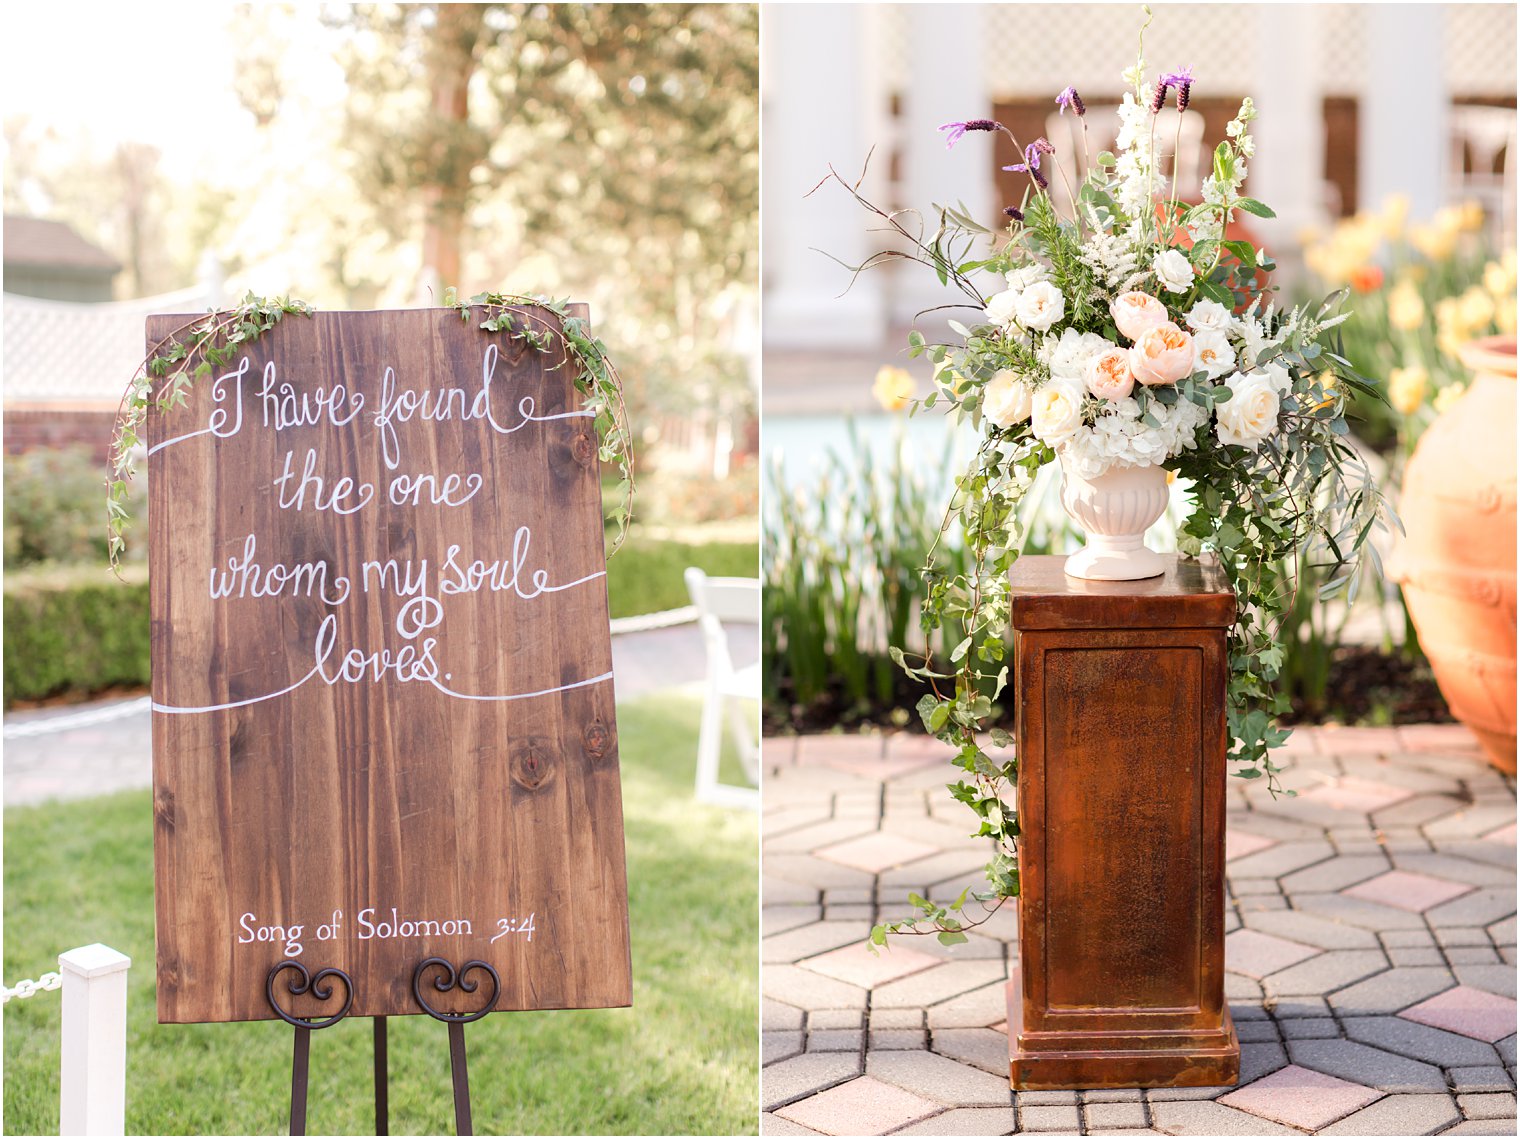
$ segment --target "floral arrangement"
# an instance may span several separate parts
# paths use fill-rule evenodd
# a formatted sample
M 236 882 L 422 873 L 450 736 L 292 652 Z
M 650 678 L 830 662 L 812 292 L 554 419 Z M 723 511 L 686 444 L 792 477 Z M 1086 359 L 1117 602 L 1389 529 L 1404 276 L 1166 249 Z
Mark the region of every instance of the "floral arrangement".
M 1228 721 L 1234 775 L 1277 781 L 1269 750 L 1288 737 L 1271 719 L 1287 707 L 1274 688 L 1285 652 L 1277 631 L 1300 576 L 1287 568 L 1311 560 L 1323 573 L 1323 595 L 1354 592 L 1369 533 L 1392 521 L 1379 491 L 1348 439 L 1347 391 L 1378 398 L 1377 389 L 1352 368 L 1339 343 L 1345 289 L 1318 304 L 1279 308 L 1266 281 L 1273 261 L 1228 228 L 1237 215 L 1275 216 L 1243 190 L 1254 151 L 1252 100 L 1244 100 L 1192 202 L 1168 179 L 1156 147 L 1157 117 L 1169 100 L 1186 111 L 1194 81 L 1188 68 L 1148 80 L 1143 58 L 1127 73 L 1115 150 L 1086 157 L 1087 176 L 1075 187 L 1050 160 L 1056 149 L 1043 137 L 1024 145 L 1001 123 L 979 118 L 944 125 L 948 147 L 980 132 L 1003 132 L 1023 158 L 1008 169 L 1026 175 L 1023 200 L 1003 210 L 1009 222 L 1001 240 L 960 208 L 939 207 L 933 233 L 910 211 L 884 211 L 834 171 L 829 175 L 879 218 L 896 243 L 852 270 L 908 259 L 925 264 L 963 295 L 947 341 L 911 332 L 908 353 L 934 362 L 936 384 L 909 412 L 941 406 L 980 431 L 980 446 L 944 517 L 941 539 L 959 519 L 965 547 L 959 570 L 930 555 L 921 620 L 931 646 L 948 626 L 958 632 L 947 670 L 931 653 L 891 652 L 906 672 L 932 686 L 916 709 L 928 730 L 953 748 L 962 777 L 949 791 L 975 812 L 996 853 L 986 869 L 990 890 L 975 896 L 990 910 L 1018 893 L 1018 819 L 1007 795 L 1017 774 L 1007 732 L 982 730 L 1008 678 L 1009 569 L 1019 551 L 1021 500 L 1040 466 L 1059 459 L 1068 475 L 1088 479 L 1125 467 L 1162 466 L 1191 487 L 1193 507 L 1178 539 L 1184 554 L 1216 558 L 1237 592 L 1238 617 L 1229 637 Z M 967 894 L 947 906 L 913 895 L 914 916 L 874 928 L 871 941 L 883 945 L 889 932 L 936 933 L 947 945 L 965 939 Z M 1068 87 L 1055 102 L 1077 117 L 1086 148 L 1086 104 Z

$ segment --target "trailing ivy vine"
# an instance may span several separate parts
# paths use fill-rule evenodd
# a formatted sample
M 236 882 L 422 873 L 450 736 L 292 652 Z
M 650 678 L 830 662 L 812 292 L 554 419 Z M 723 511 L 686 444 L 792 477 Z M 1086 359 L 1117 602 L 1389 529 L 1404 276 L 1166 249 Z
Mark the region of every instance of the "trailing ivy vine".
M 618 464 L 620 479 L 613 503 L 607 507 L 607 516 L 615 521 L 618 529 L 608 556 L 622 546 L 632 514 L 634 487 L 632 443 L 622 381 L 604 343 L 592 334 L 587 320 L 569 313 L 569 302 L 540 295 L 483 293 L 462 301 L 452 287 L 445 292 L 445 304 L 459 312 L 461 319 L 468 323 L 472 309 L 483 309 L 478 327 L 487 332 L 502 333 L 540 353 L 549 352 L 557 341 L 563 348 L 567 359 L 578 364 L 575 385 L 586 397 L 582 408 L 593 412 L 600 444 L 599 461 Z M 547 319 L 535 309 L 547 310 L 555 319 Z
M 112 570 L 120 577 L 120 561 L 131 520 L 127 505 L 128 487 L 135 474 L 139 448 L 143 441 L 143 429 L 150 407 L 165 411 L 185 403 L 192 385 L 231 361 L 240 352 L 277 325 L 287 315 L 309 316 L 315 310 L 306 302 L 285 297 L 266 299 L 249 292 L 237 306 L 227 311 L 209 313 L 186 322 L 151 347 L 131 378 L 120 402 L 109 457 L 107 509 L 109 559 Z

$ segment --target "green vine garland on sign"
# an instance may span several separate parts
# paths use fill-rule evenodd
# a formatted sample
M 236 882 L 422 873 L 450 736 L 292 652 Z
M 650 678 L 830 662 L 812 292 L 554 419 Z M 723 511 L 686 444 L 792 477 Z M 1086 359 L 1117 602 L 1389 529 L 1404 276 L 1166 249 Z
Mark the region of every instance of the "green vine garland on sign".
M 308 303 L 286 297 L 266 299 L 249 292 L 234 309 L 195 317 L 152 346 L 130 380 L 118 408 L 115 432 L 110 450 L 107 506 L 109 559 L 112 570 L 120 577 L 120 558 L 125 549 L 125 536 L 131 520 L 127 505 L 128 485 L 136 473 L 137 449 L 142 441 L 142 428 L 151 406 L 163 411 L 184 404 L 191 384 L 210 375 L 213 369 L 229 362 L 237 352 L 277 325 L 287 315 L 310 316 L 314 310 Z
M 290 315 L 309 316 L 316 310 L 307 302 L 286 297 L 264 298 L 249 292 L 234 309 L 194 317 L 153 345 L 136 370 L 122 397 L 108 461 L 108 547 L 111 570 L 118 575 L 131 517 L 126 505 L 129 485 L 135 474 L 143 426 L 151 407 L 164 411 L 183 404 L 193 383 L 208 376 Z M 602 341 L 591 334 L 586 321 L 569 313 L 568 302 L 535 295 L 487 293 L 459 302 L 455 288 L 445 292 L 445 303 L 468 322 L 472 307 L 485 309 L 478 327 L 488 333 L 504 332 L 539 353 L 550 351 L 557 339 L 580 368 L 574 384 L 586 396 L 584 408 L 594 412 L 602 462 L 617 462 L 621 477 L 616 502 L 606 513 L 619 527 L 608 557 L 623 545 L 631 517 L 634 486 L 631 435 L 621 379 Z M 536 307 L 552 313 L 557 322 L 530 311 Z
M 573 381 L 586 398 L 582 408 L 593 412 L 600 444 L 599 461 L 618 464 L 620 478 L 614 503 L 606 512 L 618 529 L 608 556 L 622 546 L 632 514 L 634 487 L 632 445 L 622 381 L 602 341 L 591 333 L 587 320 L 570 314 L 568 299 L 562 301 L 541 295 L 482 293 L 462 301 L 453 287 L 445 291 L 445 304 L 459 312 L 461 319 L 468 323 L 472 308 L 485 310 L 478 327 L 487 332 L 501 332 L 541 353 L 549 351 L 557 339 L 564 348 L 567 359 L 575 359 L 580 371 Z M 533 311 L 536 307 L 552 313 L 556 320 L 547 320 Z

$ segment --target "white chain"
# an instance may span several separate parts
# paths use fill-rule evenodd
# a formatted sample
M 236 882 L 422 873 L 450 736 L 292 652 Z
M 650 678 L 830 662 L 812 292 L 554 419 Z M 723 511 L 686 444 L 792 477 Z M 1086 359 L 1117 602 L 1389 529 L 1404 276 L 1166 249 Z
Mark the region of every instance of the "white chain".
M 45 972 L 36 980 L 22 980 L 13 988 L 0 986 L 0 1004 L 8 1003 L 12 999 L 23 999 L 33 996 L 38 992 L 59 990 L 62 983 L 61 973 L 57 972 Z

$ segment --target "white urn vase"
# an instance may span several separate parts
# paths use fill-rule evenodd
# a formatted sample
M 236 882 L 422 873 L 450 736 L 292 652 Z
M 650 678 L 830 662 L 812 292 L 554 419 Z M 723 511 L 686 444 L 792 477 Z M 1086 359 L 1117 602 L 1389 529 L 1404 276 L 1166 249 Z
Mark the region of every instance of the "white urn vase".
M 1112 581 L 1135 580 L 1161 575 L 1166 568 L 1162 556 L 1144 545 L 1145 532 L 1165 511 L 1169 497 L 1166 470 L 1161 466 L 1115 467 L 1091 480 L 1076 475 L 1063 460 L 1061 502 L 1068 515 L 1086 532 L 1086 546 L 1065 561 L 1064 573 L 1082 579 Z

